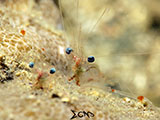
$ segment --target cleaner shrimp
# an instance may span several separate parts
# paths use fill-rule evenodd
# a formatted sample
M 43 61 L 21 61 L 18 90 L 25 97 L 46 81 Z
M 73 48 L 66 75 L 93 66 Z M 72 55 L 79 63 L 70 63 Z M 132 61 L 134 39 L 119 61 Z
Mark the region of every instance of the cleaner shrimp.
M 105 2 L 98 7 L 92 8 L 92 4 L 90 4 L 89 0 L 85 1 L 80 1 L 78 0 L 74 1 L 68 2 L 61 0 L 59 5 L 61 16 L 63 19 L 62 23 L 67 35 L 64 35 L 68 41 L 73 37 L 71 44 L 64 43 L 64 41 L 54 41 L 59 42 L 57 47 L 53 48 L 51 44 L 50 45 L 52 37 L 48 40 L 47 40 L 45 44 L 39 45 L 41 49 L 40 50 L 49 62 L 53 65 L 53 69 L 56 69 L 55 73 L 59 71 L 69 78 L 66 79 L 70 82 L 76 80 L 76 85 L 80 86 L 85 84 L 89 82 L 104 83 L 103 86 L 111 86 L 111 91 L 115 93 L 115 88 L 117 89 L 119 86 L 125 90 L 130 91 L 134 91 L 140 94 L 148 95 L 143 92 L 146 88 L 147 80 L 149 79 L 159 71 L 159 67 L 157 51 L 159 47 L 158 42 L 158 36 L 156 42 L 152 41 L 144 31 L 144 35 L 139 35 L 139 32 L 131 31 L 131 27 L 121 28 L 125 29 L 122 31 L 118 28 L 122 26 L 119 23 L 116 27 L 116 22 L 123 24 L 125 26 L 127 26 L 123 20 L 126 13 L 122 11 L 115 14 L 120 14 L 120 16 L 112 15 L 113 10 L 109 9 L 109 13 L 105 6 L 108 2 Z M 96 17 L 91 15 L 89 10 L 86 14 L 91 16 L 92 20 L 87 19 L 83 20 L 80 16 L 85 15 L 85 11 L 81 7 L 85 6 L 88 1 L 91 8 L 97 10 L 99 8 L 101 12 L 97 12 Z M 42 75 L 43 71 L 39 70 L 41 71 L 37 71 L 37 76 L 35 85 L 37 85 L 42 88 L 43 79 L 49 76 L 50 74 L 49 70 Z M 26 40 L 31 41 L 26 38 L 30 35 L 23 30 L 19 32 L 24 36 Z M 102 30 L 102 36 L 95 32 L 98 28 Z M 118 83 L 114 85 L 106 83 L 110 80 Z M 69 9 L 64 11 L 63 3 L 67 5 L 67 3 L 70 7 L 65 7 Z M 72 10 L 75 15 L 67 17 L 71 14 Z M 85 58 L 85 55 L 83 51 L 90 56 Z M 134 38 L 128 37 L 128 34 L 135 37 Z M 149 47 L 152 42 L 154 49 L 151 47 Z M 145 35 L 146 40 L 141 41 Z M 159 80 L 155 76 L 156 83 Z M 109 35 L 107 35 L 108 29 L 110 30 Z M 139 52 L 142 51 L 147 51 L 147 50 L 152 52 Z M 63 39 L 61 35 L 57 38 Z M 118 39 L 118 35 L 123 36 Z M 110 21 L 107 24 L 105 20 Z M 54 53 L 58 54 L 56 58 Z M 100 65 L 99 69 L 96 64 Z M 152 74 L 147 77 L 148 73 Z M 90 29 L 85 29 L 89 26 Z M 45 35 L 50 36 L 50 33 Z M 134 83 L 137 89 L 135 90 Z M 109 20 L 104 17 L 107 16 Z M 96 2 L 95 0 L 90 3 Z M 120 86 L 124 83 L 123 87 Z M 73 6 L 70 6 L 73 2 Z M 76 9 L 73 11 L 73 7 Z M 39 33 L 44 31 L 38 31 Z M 127 34 L 123 34 L 126 31 Z M 111 56 L 115 54 L 117 56 Z M 145 62 L 144 59 L 148 59 Z M 137 82 L 141 80 L 141 83 Z M 70 34 L 67 33 L 69 30 Z M 36 45 L 37 43 L 32 42 Z M 153 65 L 152 63 L 157 63 Z M 157 72 L 154 71 L 157 69 Z M 112 19 L 116 19 L 115 21 Z M 71 26 L 73 27 L 71 30 Z M 84 41 L 84 37 L 86 40 Z M 132 40 L 136 39 L 136 41 Z M 106 79 L 105 74 L 107 77 Z
M 81 77 L 83 77 L 82 73 L 84 74 L 89 71 L 99 69 L 93 65 L 87 68 L 85 63 L 87 62 L 87 57 L 85 57 L 83 50 L 85 50 L 85 53 L 95 56 L 90 56 L 96 60 L 94 63 L 98 64 L 100 69 L 103 73 L 107 75 L 106 85 L 112 87 L 111 91 L 113 92 L 116 90 L 113 88 L 119 89 L 133 93 L 139 94 L 139 95 L 143 94 L 147 96 L 148 88 L 147 83 L 150 83 L 151 78 L 158 82 L 153 75 L 157 73 L 155 70 L 157 69 L 160 71 L 156 66 L 151 64 L 156 63 L 159 67 L 158 58 L 158 51 L 159 47 L 156 42 L 159 38 L 158 34 L 147 31 L 144 31 L 143 25 L 141 25 L 147 18 L 147 12 L 143 15 L 144 19 L 138 20 L 134 22 L 129 19 L 136 17 L 131 15 L 125 11 L 125 7 L 120 9 L 114 10 L 114 8 L 117 8 L 119 4 L 110 3 L 109 1 L 104 1 L 98 5 L 93 3 L 97 1 L 91 1 L 89 0 L 85 1 L 73 0 L 65 2 L 64 0 L 60 0 L 59 3 L 60 3 L 59 7 L 62 14 L 61 15 L 63 18 L 63 24 L 65 31 L 69 32 L 67 35 L 68 39 L 71 39 L 69 34 L 73 37 L 72 45 L 67 48 L 71 50 L 71 54 L 68 54 L 72 60 L 75 64 L 73 70 L 73 74 L 69 79 L 69 81 L 75 79 L 78 86 L 80 86 Z M 99 74 L 95 77 L 88 78 L 88 81 L 102 77 L 103 76 L 100 71 Z M 95 9 L 97 15 L 92 15 L 89 9 L 93 10 Z M 107 82 L 110 81 L 116 83 L 113 85 L 109 85 Z M 150 44 L 152 44 L 156 47 L 151 47 Z M 138 8 L 139 12 L 143 8 Z M 129 9 L 135 12 L 133 8 Z M 98 29 L 102 32 L 98 33 Z M 81 16 L 86 16 L 86 19 Z M 143 30 L 141 31 L 134 31 L 136 30 Z M 124 25 L 121 29 L 119 28 Z M 84 42 L 84 37 L 86 39 Z M 100 11 L 102 11 L 100 15 Z M 137 25 L 135 24 L 137 21 Z M 81 61 L 85 61 L 84 63 Z M 67 9 L 64 8 L 67 7 Z M 82 69 L 85 68 L 85 70 Z

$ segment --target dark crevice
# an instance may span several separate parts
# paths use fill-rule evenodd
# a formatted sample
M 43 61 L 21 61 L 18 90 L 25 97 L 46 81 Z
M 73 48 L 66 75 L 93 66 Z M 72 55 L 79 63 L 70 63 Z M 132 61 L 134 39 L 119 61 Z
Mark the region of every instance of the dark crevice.
M 3 83 L 6 81 L 9 81 L 14 79 L 14 72 L 11 71 L 9 67 L 5 64 L 5 57 L 1 57 L 0 60 L 0 82 Z
M 56 94 L 53 93 L 51 97 L 52 98 L 60 98 L 60 96 Z
M 153 16 L 151 19 L 151 21 L 149 25 L 149 29 L 160 32 L 160 17 L 158 16 Z
M 40 0 L 35 0 L 35 1 L 38 5 L 40 2 Z
M 59 7 L 59 0 L 53 0 L 53 1 L 57 7 L 58 9 Z

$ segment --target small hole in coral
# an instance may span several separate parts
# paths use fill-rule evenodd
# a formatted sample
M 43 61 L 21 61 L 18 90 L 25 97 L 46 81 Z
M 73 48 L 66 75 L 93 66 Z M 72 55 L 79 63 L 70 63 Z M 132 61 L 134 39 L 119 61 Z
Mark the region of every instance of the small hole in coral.
M 145 107 L 149 106 L 148 105 L 148 103 L 146 102 L 142 105 Z
M 152 31 L 153 30 L 160 31 L 160 17 L 158 16 L 153 16 L 151 19 L 151 21 L 149 27 Z
M 52 98 L 60 98 L 60 96 L 56 94 L 53 93 L 51 97 Z

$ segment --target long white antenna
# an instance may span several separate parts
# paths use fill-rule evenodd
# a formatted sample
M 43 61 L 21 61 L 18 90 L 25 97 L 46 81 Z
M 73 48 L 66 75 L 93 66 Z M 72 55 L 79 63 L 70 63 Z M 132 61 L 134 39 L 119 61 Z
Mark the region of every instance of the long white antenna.
M 62 23 L 63 28 L 66 33 L 66 30 L 63 17 L 62 8 L 62 4 L 61 0 L 58 0 L 58 3 L 60 12 L 60 16 Z M 65 37 L 66 39 L 66 34 Z
M 77 31 L 77 46 L 78 50 L 80 50 L 79 45 L 80 47 L 80 40 L 81 28 L 81 24 L 79 22 L 79 0 L 76 0 L 76 4 L 77 2 L 76 7 L 77 9 L 76 10 L 77 24 L 78 24 Z M 76 51 L 79 53 L 80 53 L 80 51 Z
M 96 22 L 88 33 L 91 33 L 95 28 L 98 24 L 108 9 L 109 12 L 109 9 L 105 8 L 100 16 Z
M 114 54 L 117 56 L 140 56 L 152 54 L 153 55 L 154 54 L 158 55 L 156 54 L 160 54 L 160 52 L 142 52 L 140 53 L 128 53 L 124 54 L 126 53 L 120 54 Z M 106 54 L 99 56 L 95 56 L 98 58 L 107 57 L 105 56 L 115 55 L 113 54 Z

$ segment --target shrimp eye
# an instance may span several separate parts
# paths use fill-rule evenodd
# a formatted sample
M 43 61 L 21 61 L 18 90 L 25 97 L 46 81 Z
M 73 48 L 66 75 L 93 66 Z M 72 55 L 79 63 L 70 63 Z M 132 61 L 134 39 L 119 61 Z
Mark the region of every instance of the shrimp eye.
M 30 62 L 29 65 L 30 68 L 33 68 L 34 66 L 34 62 Z
M 71 48 L 66 48 L 66 53 L 69 54 L 74 50 Z
M 88 58 L 88 62 L 94 62 L 95 60 L 94 56 L 89 56 Z
M 54 74 L 56 71 L 56 69 L 55 68 L 51 68 L 50 70 L 50 74 Z

